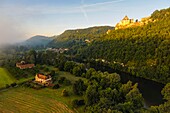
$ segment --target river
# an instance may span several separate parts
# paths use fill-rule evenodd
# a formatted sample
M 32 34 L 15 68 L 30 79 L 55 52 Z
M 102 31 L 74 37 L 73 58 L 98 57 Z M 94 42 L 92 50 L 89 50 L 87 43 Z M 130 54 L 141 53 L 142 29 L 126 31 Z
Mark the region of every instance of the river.
M 140 91 L 141 92 L 143 97 L 145 101 L 145 107 L 150 107 L 150 106 L 162 104 L 164 102 L 163 100 L 163 96 L 161 95 L 161 91 L 164 86 L 163 84 L 153 81 L 145 79 L 139 77 L 135 77 L 126 73 L 120 72 L 121 73 L 117 73 L 120 75 L 121 79 L 122 82 L 125 83 L 130 80 L 131 81 L 134 83 L 138 83 L 138 87 Z

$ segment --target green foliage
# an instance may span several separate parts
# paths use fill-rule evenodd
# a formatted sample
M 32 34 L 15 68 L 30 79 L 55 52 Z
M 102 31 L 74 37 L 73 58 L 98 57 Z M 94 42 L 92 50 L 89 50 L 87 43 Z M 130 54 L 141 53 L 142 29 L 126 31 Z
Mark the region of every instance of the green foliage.
M 91 68 L 87 70 L 86 74 L 86 78 L 89 79 L 92 75 L 92 74 L 96 72 L 94 68 Z
M 81 76 L 85 71 L 85 66 L 82 64 L 78 64 L 80 65 L 75 66 L 72 71 L 73 75 L 77 76 Z
M 67 90 L 65 89 L 63 89 L 61 95 L 62 96 L 66 97 L 70 95 L 69 94 Z
M 84 105 L 84 100 L 81 100 L 76 99 L 72 100 L 72 106 L 76 108 L 80 106 Z
M 163 96 L 164 94 L 164 99 L 169 100 L 170 102 L 170 83 L 166 84 L 166 85 L 161 92 L 162 94 Z
M 85 94 L 85 103 L 87 106 L 91 106 L 96 103 L 98 103 L 99 99 L 99 94 L 97 90 L 97 88 L 94 84 L 93 86 L 88 86 L 88 87 Z
M 56 73 L 53 69 L 50 73 L 50 74 L 53 78 L 56 74 Z
M 64 85 L 68 86 L 71 85 L 71 81 L 67 79 L 64 79 L 63 84 Z
M 164 97 L 164 98 L 166 101 L 162 104 L 158 106 L 153 106 L 148 110 L 152 113 L 169 113 L 170 109 L 170 83 L 168 83 L 168 85 L 167 83 L 161 92 Z
M 97 72 L 95 70 L 91 71 L 88 72 L 96 72 L 90 75 L 92 76 L 89 78 L 87 83 L 88 85 L 86 92 L 84 94 L 86 108 L 86 112 L 100 112 L 98 113 L 107 112 L 114 112 L 112 113 L 119 112 L 128 113 L 139 112 L 143 110 L 144 104 L 144 100 L 141 93 L 139 91 L 137 87 L 138 85 L 136 84 L 134 85 L 133 86 L 131 81 L 129 81 L 125 84 L 121 84 L 120 81 L 120 77 L 118 74 L 114 73 L 110 74 L 106 72 L 102 73 L 103 72 Z
M 76 107 L 74 108 L 78 107 L 78 99 L 76 99 L 72 100 L 72 103 L 71 103 L 73 107 Z
M 60 77 L 58 80 L 59 85 L 60 84 L 64 84 L 63 83 L 66 78 L 64 77 Z
M 55 84 L 52 88 L 55 89 L 57 89 L 61 86 L 59 84 Z
M 74 69 L 75 63 L 71 61 L 67 61 L 64 66 L 64 70 L 68 72 L 72 72 L 73 67 Z
M 135 106 L 136 109 L 138 109 L 142 107 L 143 107 L 144 103 L 144 100 L 141 93 L 139 91 L 137 87 L 137 85 L 136 83 L 133 87 L 133 89 L 128 92 L 130 93 L 127 93 L 125 97 L 126 97 L 126 101 L 132 102 L 133 106 Z
M 87 86 L 85 85 L 83 80 L 80 79 L 74 83 L 73 86 L 73 90 L 74 94 L 79 95 L 83 95 L 83 92 L 86 90 Z
M 61 47 L 71 47 L 75 45 L 79 45 L 83 46 L 87 45 L 85 41 L 87 39 L 89 39 L 91 42 L 94 38 L 95 39 L 106 33 L 109 29 L 113 29 L 113 27 L 105 26 L 101 26 L 97 27 L 93 27 L 85 29 L 69 30 L 66 31 L 60 35 L 56 37 L 54 37 L 54 39 L 50 44 L 49 42 L 49 46 L 60 48 Z

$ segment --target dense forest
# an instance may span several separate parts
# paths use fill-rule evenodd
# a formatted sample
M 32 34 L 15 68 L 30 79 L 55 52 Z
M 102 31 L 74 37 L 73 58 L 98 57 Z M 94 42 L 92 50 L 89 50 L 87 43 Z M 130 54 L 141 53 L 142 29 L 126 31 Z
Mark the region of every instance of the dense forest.
M 116 69 L 131 73 L 133 75 L 155 80 L 164 83 L 170 82 L 170 68 L 169 70 L 170 64 L 170 26 L 169 28 L 170 22 L 170 8 L 168 9 L 154 12 L 151 17 L 153 19 L 157 21 L 141 27 L 130 28 L 121 30 L 112 30 L 109 34 L 102 37 L 94 42 L 88 46 L 80 50 L 80 56 L 82 56 L 85 58 L 104 59 L 110 62 L 111 62 L 111 66 Z
M 159 82 L 166 83 L 170 81 L 170 68 L 169 70 L 170 64 L 170 26 L 169 28 L 170 22 L 170 8 L 164 9 L 159 11 L 157 10 L 150 16 L 153 21 L 146 25 L 138 27 L 133 27 L 125 29 L 113 30 L 107 35 L 106 30 L 102 32 L 97 32 L 97 34 L 88 29 L 79 33 L 79 30 L 67 31 L 58 38 L 52 42 L 56 47 L 62 47 L 62 46 L 70 48 L 70 55 L 75 56 L 80 59 L 84 59 L 88 60 L 95 59 L 103 59 L 108 62 L 111 67 L 117 70 L 124 71 L 136 76 L 154 80 Z M 91 42 L 87 43 L 84 41 L 87 37 Z M 89 32 L 86 31 L 89 30 Z
M 49 43 L 49 47 L 56 47 L 58 48 L 63 47 L 68 48 L 69 46 L 69 48 L 75 45 L 86 45 L 85 40 L 93 41 L 94 39 L 102 37 L 100 36 L 104 34 L 110 29 L 114 29 L 114 27 L 106 26 L 100 26 L 96 27 L 93 27 L 84 29 L 68 30 L 67 29 L 64 33 L 60 34 L 62 35 L 51 37 L 55 39 L 53 41 Z

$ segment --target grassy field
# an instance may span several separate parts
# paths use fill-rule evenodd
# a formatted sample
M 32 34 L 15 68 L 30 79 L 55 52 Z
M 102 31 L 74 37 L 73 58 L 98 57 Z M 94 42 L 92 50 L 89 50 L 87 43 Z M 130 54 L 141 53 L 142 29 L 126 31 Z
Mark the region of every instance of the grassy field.
M 16 81 L 15 78 L 13 78 L 9 72 L 5 69 L 4 68 L 0 68 L 0 88 L 3 87 L 7 86 L 6 85 L 6 84 L 10 84 Z
M 74 111 L 69 108 L 63 103 L 60 101 L 59 100 L 61 99 L 59 94 L 57 93 L 62 93 L 58 90 L 55 90 L 46 88 L 41 90 L 37 90 L 29 88 L 21 87 L 16 88 L 9 89 L 6 91 L 0 92 L 0 111 L 6 113 L 14 112 L 15 113 L 20 113 L 18 112 L 25 113 L 53 113 L 74 113 Z M 67 98 L 66 96 L 65 98 Z
M 73 108 L 71 104 L 72 100 L 77 99 L 83 99 L 81 98 L 83 97 L 74 95 L 72 91 L 72 86 L 65 86 L 63 85 L 58 89 L 45 88 L 38 90 L 37 90 L 30 88 L 22 86 L 21 86 L 14 88 L 10 88 L 5 91 L 0 91 L 0 112 L 8 113 L 9 112 L 13 112 L 17 113 L 19 112 L 26 113 L 24 112 L 31 113 L 35 113 L 33 112 L 40 113 L 66 113 L 83 112 L 83 106 L 76 109 Z M 80 77 L 75 77 L 75 76 L 69 73 L 65 72 L 57 71 L 59 77 L 65 77 L 71 81 L 73 82 L 79 79 L 84 79 Z M 69 93 L 69 95 L 70 96 L 66 97 L 61 96 L 62 90 L 66 89 Z
M 56 72 L 59 74 L 59 77 L 64 77 L 68 79 L 73 83 L 78 80 L 81 79 L 85 81 L 87 79 L 80 77 L 76 77 L 76 76 L 71 74 L 67 72 L 61 71 Z

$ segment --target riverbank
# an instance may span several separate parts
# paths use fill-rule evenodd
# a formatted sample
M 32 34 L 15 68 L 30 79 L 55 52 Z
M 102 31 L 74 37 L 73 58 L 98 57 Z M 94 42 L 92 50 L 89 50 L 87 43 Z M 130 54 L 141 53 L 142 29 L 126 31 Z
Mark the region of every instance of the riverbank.
M 148 107 L 162 104 L 163 103 L 164 103 L 163 97 L 161 93 L 162 89 L 164 88 L 165 84 L 159 83 L 159 82 L 148 79 L 143 78 L 141 77 L 137 77 L 128 73 L 123 72 L 121 71 L 115 70 L 108 66 L 109 65 L 104 65 L 101 63 L 100 65 L 98 64 L 86 62 L 74 59 L 77 62 L 85 63 L 87 68 L 89 65 L 90 67 L 95 69 L 99 71 L 105 72 L 106 71 L 110 73 L 115 73 L 115 72 L 119 74 L 121 78 L 121 82 L 123 83 L 127 83 L 129 80 L 133 82 L 134 84 L 137 83 L 138 83 L 138 87 L 144 98 L 145 102 L 145 107 Z

